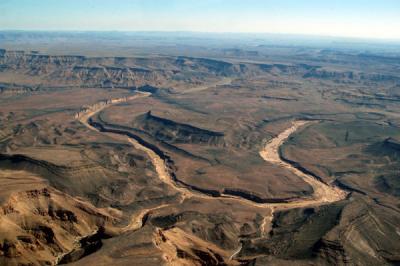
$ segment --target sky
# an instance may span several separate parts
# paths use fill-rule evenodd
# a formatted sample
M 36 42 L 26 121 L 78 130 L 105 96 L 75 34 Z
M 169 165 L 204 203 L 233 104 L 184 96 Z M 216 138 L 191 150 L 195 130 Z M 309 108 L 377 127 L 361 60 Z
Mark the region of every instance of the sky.
M 224 32 L 276 33 L 352 37 L 388 39 L 400 40 L 400 0 L 0 0 L 0 30 L 37 30 L 120 31 L 179 31 Z

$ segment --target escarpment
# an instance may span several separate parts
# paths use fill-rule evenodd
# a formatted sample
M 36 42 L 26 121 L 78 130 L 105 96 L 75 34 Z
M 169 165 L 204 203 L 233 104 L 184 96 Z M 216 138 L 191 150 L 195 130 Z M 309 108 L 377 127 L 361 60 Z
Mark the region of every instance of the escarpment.
M 168 143 L 183 143 L 204 144 L 220 146 L 218 145 L 224 145 L 224 133 L 203 129 L 186 124 L 175 122 L 175 121 L 159 117 L 154 115 L 150 111 L 145 114 L 141 115 L 135 119 L 134 124 L 137 127 L 147 132 L 157 139 L 164 141 Z
M 36 159 L 25 155 L 19 154 L 0 154 L 0 167 L 4 169 L 17 170 L 25 170 L 44 176 L 48 180 L 51 185 L 60 189 L 70 190 L 73 191 L 71 186 L 74 182 L 74 178 L 79 175 L 81 178 L 80 182 L 86 182 L 84 177 L 88 177 L 92 173 L 97 171 L 100 172 L 99 166 L 93 163 L 82 164 L 70 166 L 61 165 L 57 165 L 53 163 L 43 160 Z
M 4 96 L 10 96 L 28 93 L 31 93 L 41 91 L 41 88 L 38 86 L 31 86 L 14 84 L 4 83 L 0 83 L 0 94 L 2 94 Z
M 395 159 L 400 158 L 400 143 L 397 139 L 391 138 L 386 138 L 385 140 L 371 144 L 365 149 L 366 151 L 367 152 L 376 156 L 387 156 L 390 158 Z
M 316 68 L 307 72 L 302 76 L 305 78 L 313 78 L 325 80 L 333 80 L 337 82 L 388 82 L 395 83 L 400 81 L 400 77 L 395 75 L 386 75 L 375 73 L 369 73 L 350 71 L 340 71 L 321 68 Z

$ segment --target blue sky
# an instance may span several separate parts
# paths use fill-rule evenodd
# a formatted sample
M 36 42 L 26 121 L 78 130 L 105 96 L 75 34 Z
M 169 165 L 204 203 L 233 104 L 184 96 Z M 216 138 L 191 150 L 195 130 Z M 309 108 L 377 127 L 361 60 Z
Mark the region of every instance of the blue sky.
M 41 30 L 101 30 L 140 31 L 191 31 L 214 32 L 248 32 L 285 33 L 338 36 L 395 39 L 400 39 L 400 0 L 267 0 L 120 0 L 0 0 L 0 29 Z

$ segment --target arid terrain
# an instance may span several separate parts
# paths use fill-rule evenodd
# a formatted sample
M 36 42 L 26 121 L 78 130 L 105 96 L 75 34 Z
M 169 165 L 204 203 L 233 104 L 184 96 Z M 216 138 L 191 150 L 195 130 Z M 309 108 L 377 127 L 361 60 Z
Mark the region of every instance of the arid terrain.
M 142 34 L 124 36 L 116 34 L 0 32 L 0 261 L 0 265 L 364 265 L 400 265 L 400 45 L 331 43 L 327 42 L 270 43 L 257 39 L 224 39 L 187 36 L 174 39 Z

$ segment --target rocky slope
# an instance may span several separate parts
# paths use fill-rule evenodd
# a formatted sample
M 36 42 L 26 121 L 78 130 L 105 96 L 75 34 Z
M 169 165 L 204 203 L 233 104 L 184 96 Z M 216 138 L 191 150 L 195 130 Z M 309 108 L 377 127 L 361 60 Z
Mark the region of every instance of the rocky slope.
M 103 230 L 111 226 L 118 219 L 112 209 L 100 209 L 87 202 L 72 197 L 47 185 L 45 181 L 39 177 L 22 171 L 6 171 L 1 172 L 2 187 L 1 192 L 2 198 L 0 220 L 2 231 L 0 242 L 0 265 L 12 265 L 31 264 L 35 265 L 54 264 L 67 252 L 72 249 L 75 244 L 79 239 L 92 234 L 101 228 Z M 4 189 L 15 185 L 15 180 L 22 184 L 27 181 L 35 177 L 38 181 L 33 186 L 24 188 L 6 195 Z M 7 176 L 11 178 L 8 183 L 3 180 Z

